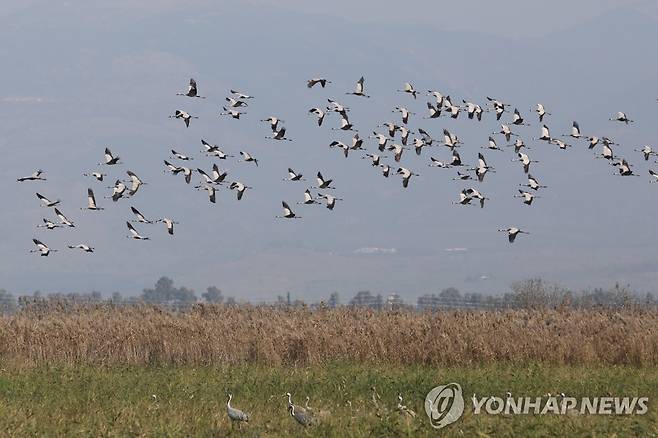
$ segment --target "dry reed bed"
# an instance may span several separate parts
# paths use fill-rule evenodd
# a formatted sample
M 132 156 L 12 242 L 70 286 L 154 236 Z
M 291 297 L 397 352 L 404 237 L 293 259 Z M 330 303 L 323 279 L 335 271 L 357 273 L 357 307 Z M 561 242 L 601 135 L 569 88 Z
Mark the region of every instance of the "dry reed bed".
M 515 310 L 500 312 L 453 311 L 434 313 L 421 313 L 410 311 L 376 311 L 348 308 L 318 310 L 202 305 L 180 314 L 150 307 L 130 307 L 90 306 L 69 310 L 52 309 L 0 317 L 0 362 L 4 365 L 138 365 L 161 364 L 192 365 L 258 363 L 266 365 L 318 365 L 338 361 L 349 361 L 358 363 L 448 365 L 483 364 L 501 361 L 559 364 L 628 364 L 642 366 L 658 366 L 658 310 L 634 311 Z

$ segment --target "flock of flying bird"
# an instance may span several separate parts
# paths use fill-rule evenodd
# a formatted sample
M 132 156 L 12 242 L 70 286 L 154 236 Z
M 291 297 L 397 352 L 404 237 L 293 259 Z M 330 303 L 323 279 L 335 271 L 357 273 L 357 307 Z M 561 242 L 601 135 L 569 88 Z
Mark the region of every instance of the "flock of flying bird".
M 341 150 L 346 159 L 355 151 L 363 151 L 362 159 L 366 159 L 387 178 L 394 172 L 402 178 L 402 186 L 407 189 L 412 178 L 420 175 L 401 164 L 404 152 L 412 148 L 419 157 L 423 149 L 442 144 L 421 127 L 412 132 L 408 123 L 415 113 L 401 105 L 392 110 L 400 115 L 400 123 L 386 122 L 379 125 L 385 132 L 374 131 L 366 138 L 362 138 L 350 119 L 350 108 L 333 99 L 327 99 L 329 105 L 312 107 L 307 113 L 315 117 L 318 126 L 322 126 L 329 114 L 336 113 L 340 118 L 340 124 L 330 129 L 354 133 L 350 144 L 338 140 L 330 142 L 329 147 Z M 510 160 L 520 163 L 527 178 L 527 184 L 521 184 L 516 197 L 529 206 L 539 197 L 537 193 L 546 187 L 530 173 L 530 168 L 539 161 L 530 158 L 525 142 L 513 129 L 520 126 L 530 126 L 519 110 L 501 100 L 487 97 L 487 103 L 482 105 L 462 99 L 462 104 L 455 104 L 450 96 L 435 90 L 427 90 L 427 96 L 432 96 L 432 101 L 426 102 L 428 120 L 442 118 L 458 119 L 463 113 L 470 121 L 481 122 L 484 113 L 492 112 L 500 123 L 500 130 L 490 134 L 483 151 L 504 151 L 498 143 L 516 141 L 505 146 L 513 147 L 516 158 Z M 573 146 L 564 138 L 585 142 L 591 151 L 599 146 L 600 152 L 595 157 L 607 160 L 620 176 L 637 176 L 626 159 L 618 157 L 612 149 L 617 143 L 608 137 L 582 134 L 578 123 L 573 121 L 570 133 L 554 137 L 543 119 L 551 115 L 542 104 L 537 104 L 535 109 L 540 125 L 540 135 L 532 140 L 545 142 L 564 150 Z M 246 191 L 253 188 L 241 182 L 227 180 L 228 172 L 213 163 L 211 172 L 186 166 L 193 158 L 171 148 L 171 158 L 164 161 L 165 171 L 174 175 L 182 175 L 186 184 L 191 184 L 193 175 L 198 175 L 201 182 L 193 187 L 207 192 L 209 202 L 216 203 L 216 191 L 222 186 L 236 192 L 238 200 L 242 200 Z M 449 149 L 451 156 L 449 160 L 440 160 L 430 155 L 428 165 L 433 168 L 456 169 L 454 180 L 484 182 L 487 172 L 495 172 L 495 168 L 487 162 L 483 153 L 479 151 L 476 166 L 470 167 L 463 163 L 458 149 L 463 144 L 459 137 L 444 128 L 442 145 Z M 317 185 L 306 188 L 298 205 L 324 204 L 328 210 L 333 210 L 342 199 L 332 194 L 334 181 L 318 171 L 315 178 Z M 165 225 L 167 233 L 173 236 L 176 221 L 167 217 L 155 220 L 148 219 L 135 206 L 130 207 L 134 219 L 126 221 L 127 237 L 136 240 L 150 240 L 132 224 L 146 225 L 160 222 Z M 62 227 L 74 228 L 75 224 L 60 209 L 60 199 L 52 200 L 37 191 L 36 196 L 43 207 L 52 208 L 57 219 L 44 218 L 37 227 L 52 230 Z M 108 198 L 115 203 L 124 198 L 133 198 L 145 183 L 133 171 L 127 170 L 128 180 L 116 179 Z M 231 89 L 219 115 L 239 120 L 254 97 Z M 473 202 L 484 208 L 488 198 L 477 188 L 472 186 L 462 189 L 453 205 L 469 205 Z M 266 138 L 276 141 L 291 141 L 281 119 L 274 115 L 261 120 L 269 125 L 271 132 Z M 202 152 L 208 157 L 222 161 L 235 157 L 222 151 L 220 147 L 201 139 Z M 113 168 L 121 163 L 120 157 L 105 147 L 103 162 L 99 166 Z M 57 251 L 39 239 L 33 238 L 36 249 L 30 251 L 45 256 Z M 507 234 L 510 244 L 520 234 L 530 234 L 515 225 L 497 230 Z M 177 95 L 192 98 L 207 99 L 199 94 L 196 81 L 190 78 L 188 90 Z M 301 219 L 285 199 L 282 203 L 282 214 L 275 217 L 286 219 Z M 87 189 L 87 206 L 81 210 L 98 211 L 105 209 L 98 206 L 93 189 Z M 361 77 L 356 83 L 355 90 L 344 94 L 366 99 L 365 78 Z M 195 116 L 178 108 L 170 118 L 179 119 L 189 128 Z M 408 82 L 398 91 L 415 101 L 422 95 Z M 22 182 L 46 181 L 42 169 L 16 180 Z M 251 163 L 258 168 L 259 161 L 251 152 L 241 151 L 239 162 Z M 307 87 L 311 89 L 318 85 L 323 88 L 332 82 L 324 78 L 318 77 L 307 80 Z M 289 167 L 286 181 L 295 182 L 306 181 L 302 174 Z M 658 154 L 650 145 L 634 150 L 641 153 L 646 161 Z M 82 174 L 102 183 L 109 175 L 99 170 Z M 623 112 L 619 112 L 609 120 L 629 125 L 634 122 Z M 94 248 L 85 242 L 66 246 L 93 254 Z M 366 151 L 366 142 L 370 139 L 376 140 L 376 150 Z M 393 163 L 385 163 L 386 151 L 393 153 Z M 658 182 L 658 173 L 650 169 L 651 182 Z M 410 135 L 416 133 L 417 137 L 410 139 Z

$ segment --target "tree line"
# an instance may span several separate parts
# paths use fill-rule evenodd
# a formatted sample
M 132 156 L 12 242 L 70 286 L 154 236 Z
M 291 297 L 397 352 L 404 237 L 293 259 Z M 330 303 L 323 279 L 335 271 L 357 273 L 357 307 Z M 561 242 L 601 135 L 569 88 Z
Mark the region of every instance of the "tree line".
M 478 293 L 462 293 L 454 287 L 448 287 L 437 293 L 425 294 L 418 297 L 416 301 L 405 301 L 400 295 L 393 293 L 385 295 L 373 293 L 367 290 L 359 291 L 346 302 L 342 302 L 337 292 L 332 293 L 327 299 L 312 303 L 308 303 L 302 299 L 292 297 L 290 293 L 285 296 L 278 296 L 273 303 L 253 303 L 281 306 L 296 306 L 331 307 L 346 306 L 366 307 L 378 310 L 414 308 L 419 310 L 464 309 L 491 309 L 524 308 L 533 309 L 565 307 L 570 308 L 618 307 L 639 306 L 658 306 L 658 301 L 652 293 L 642 295 L 635 292 L 629 287 L 617 284 L 607 289 L 598 288 L 590 290 L 573 291 L 539 278 L 533 278 L 513 283 L 509 291 L 503 294 L 489 295 Z M 51 301 L 66 301 L 78 303 L 147 304 L 163 305 L 175 308 L 181 308 L 199 303 L 207 303 L 232 305 L 237 303 L 234 297 L 225 297 L 221 289 L 210 285 L 198 298 L 194 290 L 182 286 L 177 288 L 171 278 L 164 276 L 157 280 L 152 288 L 145 288 L 140 295 L 124 297 L 121 293 L 115 292 L 105 299 L 100 292 L 83 293 L 52 293 L 45 296 L 38 291 L 30 295 L 16 296 L 0 288 L 0 313 L 10 313 L 30 302 L 42 300 Z

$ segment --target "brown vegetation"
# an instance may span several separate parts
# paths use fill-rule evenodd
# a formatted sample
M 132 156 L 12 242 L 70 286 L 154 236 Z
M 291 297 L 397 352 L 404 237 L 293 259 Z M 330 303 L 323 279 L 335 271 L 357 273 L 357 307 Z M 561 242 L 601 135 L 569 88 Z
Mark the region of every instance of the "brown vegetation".
M 194 365 L 252 363 L 268 365 L 319 365 L 339 361 L 380 364 L 403 364 L 448 365 L 487 364 L 501 361 L 555 364 L 627 364 L 641 366 L 658 366 L 658 310 L 539 310 L 422 312 L 406 311 L 376 311 L 360 308 L 313 309 L 214 305 L 197 305 L 185 312 L 171 312 L 148 306 L 83 305 L 62 308 L 52 304 L 45 308 L 28 308 L 13 315 L 0 317 L 0 363 L 20 366 L 59 365 L 138 365 L 161 364 Z

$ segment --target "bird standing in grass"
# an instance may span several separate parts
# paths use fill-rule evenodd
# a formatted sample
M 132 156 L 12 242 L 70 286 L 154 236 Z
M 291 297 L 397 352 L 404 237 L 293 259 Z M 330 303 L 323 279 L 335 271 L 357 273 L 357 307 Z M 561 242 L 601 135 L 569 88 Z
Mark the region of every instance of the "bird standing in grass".
M 399 393 L 397 399 L 398 397 L 398 402 L 397 407 L 398 411 L 404 416 L 408 418 L 414 418 L 417 416 L 416 415 L 415 411 L 414 411 L 403 404 L 403 399 L 400 393 Z
M 227 414 L 233 424 L 237 422 L 239 426 L 244 422 L 248 422 L 250 418 L 250 415 L 246 413 L 239 409 L 235 408 L 231 406 L 232 394 L 228 393 L 227 410 Z
M 293 404 L 291 399 L 291 395 L 289 392 L 283 395 L 288 397 L 288 404 L 287 408 L 289 413 L 297 422 L 303 426 L 308 426 L 314 423 L 314 417 L 308 412 L 302 408 Z

